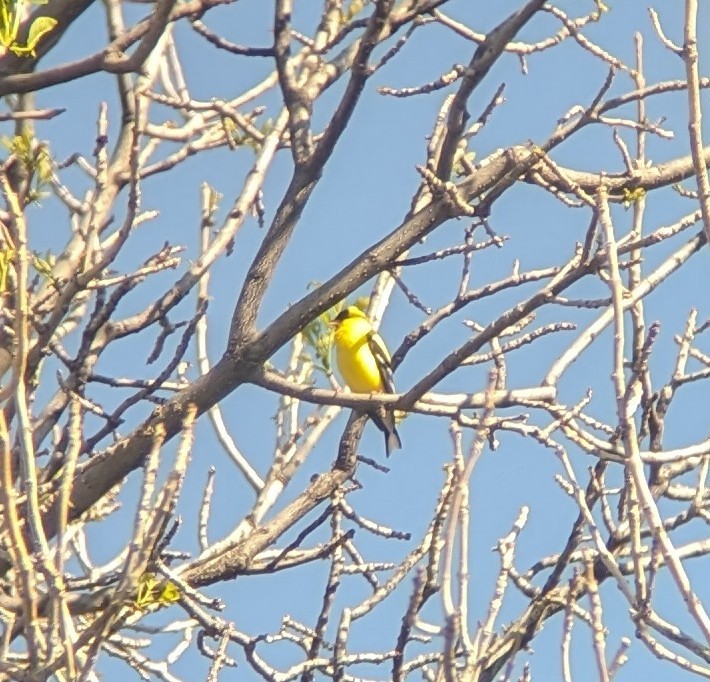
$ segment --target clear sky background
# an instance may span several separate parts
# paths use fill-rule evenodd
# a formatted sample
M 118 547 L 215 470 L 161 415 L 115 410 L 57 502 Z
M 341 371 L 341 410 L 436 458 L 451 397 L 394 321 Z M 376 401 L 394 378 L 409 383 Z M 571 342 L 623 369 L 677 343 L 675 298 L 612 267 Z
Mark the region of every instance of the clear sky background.
M 403 99 L 382 96 L 376 88 L 417 86 L 470 59 L 475 46 L 437 25 L 418 30 L 400 54 L 370 80 L 359 106 L 301 220 L 268 293 L 259 321 L 264 325 L 305 294 L 310 283 L 326 280 L 401 222 L 420 180 L 414 165 L 424 163 L 428 135 L 444 95 L 452 90 Z M 491 548 L 508 532 L 522 504 L 530 506 L 530 519 L 517 544 L 516 566 L 522 571 L 543 555 L 561 549 L 578 511 L 553 479 L 562 469 L 553 454 L 505 434 L 496 453 L 486 450 L 471 479 L 471 626 L 485 615 L 500 563 Z M 561 116 L 576 104 L 588 105 L 602 84 L 608 70 L 570 39 L 555 49 L 528 57 L 525 76 L 517 56 L 503 55 L 469 103 L 473 119 L 479 115 L 501 83 L 506 83 L 505 100 L 470 146 L 479 160 L 500 147 L 545 140 Z M 390 459 L 388 474 L 360 467 L 357 477 L 363 488 L 349 499 L 364 515 L 419 538 L 429 521 L 452 449 L 447 420 L 412 416 L 400 426 L 404 448 Z M 220 217 L 224 218 L 254 158 L 246 147 L 201 154 L 169 173 L 148 179 L 143 186 L 143 208 L 160 210 L 159 218 L 141 227 L 115 269 L 131 271 L 166 241 L 185 246 L 184 264 L 197 257 L 202 181 L 224 194 Z M 490 225 L 508 240 L 504 248 L 473 256 L 472 288 L 510 271 L 516 258 L 524 270 L 561 263 L 584 237 L 589 218 L 587 211 L 567 209 L 537 188 L 519 184 L 494 206 Z M 311 625 L 320 607 L 327 562 L 273 575 L 243 578 L 205 590 L 228 604 L 224 615 L 249 634 L 277 632 L 284 614 Z M 184 523 L 172 547 L 196 552 L 197 510 L 210 465 L 217 471 L 210 536 L 226 536 L 252 506 L 252 491 L 218 446 L 205 417 L 197 427 L 193 460 L 181 503 Z M 89 158 L 95 145 L 98 102 L 108 101 L 111 134 L 115 134 L 120 115 L 112 76 L 98 75 L 37 93 L 36 107 L 66 106 L 63 116 L 36 125 L 38 138 L 49 140 L 54 158 L 61 161 L 77 151 Z M 652 367 L 661 382 L 671 375 L 675 358 L 674 334 L 681 334 L 690 308 L 699 308 L 699 322 L 710 317 L 707 247 L 647 300 L 647 320 L 659 319 L 663 325 Z M 188 85 L 195 99 L 234 97 L 273 70 L 273 60 L 235 58 L 212 49 L 181 24 L 175 32 Z M 585 34 L 629 65 L 634 63 L 634 31 L 643 34 L 646 82 L 685 78 L 683 62 L 658 43 L 643 2 L 611 0 L 605 20 L 584 30 Z M 223 401 L 222 412 L 239 447 L 262 475 L 273 458 L 275 395 L 244 386 Z M 252 220 L 238 235 L 233 255 L 216 263 L 210 288 L 209 341 L 213 362 L 223 353 L 235 297 L 264 231 Z M 521 295 L 515 293 L 475 303 L 410 353 L 396 373 L 397 387 L 405 391 L 469 336 L 464 319 L 486 324 Z M 609 329 L 562 379 L 560 399 L 571 404 L 594 390 L 590 413 L 614 424 L 611 355 L 612 334 Z M 692 677 L 667 663 L 659 663 L 635 637 L 624 600 L 610 580 L 603 586 L 609 658 L 623 636 L 633 638 L 629 661 L 617 679 L 684 680 Z M 244 0 L 207 13 L 206 24 L 234 42 L 256 46 L 270 45 L 271 2 Z M 592 125 L 552 154 L 558 164 L 579 170 L 625 170 L 609 128 Z M 656 163 L 689 153 L 685 92 L 649 99 L 648 117 L 677 134 L 672 141 L 648 136 L 648 157 Z M 685 446 L 707 437 L 707 388 L 689 386 L 673 407 L 676 417 L 666 436 L 666 448 Z M 538 386 L 553 360 L 579 332 L 568 332 L 539 341 L 534 348 L 509 357 L 510 388 Z M 407 580 L 373 620 L 353 627 L 351 650 L 392 648 L 411 586 Z M 96 563 L 108 562 L 124 545 L 132 527 L 139 477 L 134 474 L 125 489 L 123 508 L 97 528 L 89 548 Z M 44 68 L 89 54 L 106 43 L 102 12 L 98 5 L 85 12 L 40 67 Z M 447 261 L 408 269 L 405 280 L 426 305 L 436 308 L 455 294 L 461 264 Z M 535 680 L 560 680 L 561 615 L 550 619 L 534 643 L 534 652 L 519 654 L 517 672 L 529 660 Z M 57 251 L 66 240 L 70 229 L 56 199 L 49 198 L 30 211 L 33 249 Z M 484 33 L 522 4 L 519 0 L 488 2 L 452 1 L 445 12 Z M 153 376 L 156 369 L 143 366 L 148 353 L 129 337 L 103 358 L 97 370 L 116 376 Z M 285 493 L 284 503 L 298 495 L 313 474 L 331 466 L 347 415 L 344 411 Z M 397 290 L 380 330 L 393 351 L 423 317 Z M 669 189 L 648 197 L 647 231 L 669 224 L 692 208 Z M 291 175 L 291 157 L 285 151 L 269 172 L 264 195 L 267 225 Z M 578 624 L 573 641 L 573 673 L 579 681 L 595 680 L 590 632 Z M 360 532 L 357 541 L 370 560 L 399 561 L 415 542 L 377 541 Z M 473 367 L 450 376 L 437 391 L 474 392 L 484 390 L 486 369 Z M 137 312 L 173 281 L 169 272 L 126 298 L 118 317 Z M 655 592 L 660 614 L 672 620 L 684 610 L 678 593 L 664 573 Z M 465 221 L 447 223 L 412 253 L 416 256 L 459 241 Z M 682 44 L 682 3 L 658 3 L 664 27 L 671 39 Z M 534 18 L 518 38 L 532 43 L 556 31 L 560 23 L 549 14 Z M 295 26 L 311 35 L 321 3 L 296 0 Z M 573 320 L 583 329 L 599 312 L 557 308 L 536 323 Z M 206 661 L 190 652 L 173 669 L 184 681 L 204 678 Z M 284 643 L 264 650 L 271 664 L 281 668 L 300 659 L 292 644 Z M 314 124 L 320 130 L 344 88 L 340 82 L 316 105 Z M 709 597 L 706 559 L 686 563 L 700 598 Z M 361 454 L 383 460 L 381 433 L 368 424 L 361 446 Z M 365 597 L 363 581 L 353 578 L 339 596 L 336 611 Z M 525 603 L 511 588 L 499 622 L 515 619 Z M 707 74 L 708 16 L 706 4 L 700 23 L 701 74 Z M 104 658 L 99 667 L 109 679 L 130 679 L 124 664 Z M 221 679 L 258 680 L 234 647 L 240 669 L 222 672 Z M 78 195 L 91 182 L 74 167 L 61 176 Z M 572 448 L 573 463 L 581 480 L 595 461 Z M 634 90 L 632 79 L 619 72 L 608 97 Z M 651 252 L 647 273 L 687 237 Z M 583 282 L 574 293 L 579 296 L 609 295 L 599 283 Z M 558 5 L 573 16 L 594 6 L 569 0 Z M 281 101 L 274 91 L 260 102 L 274 118 Z M 358 670 L 366 678 L 387 679 L 388 666 Z M 147 407 L 130 411 L 123 433 L 147 415 Z M 613 207 L 619 229 L 629 228 L 632 213 Z M 707 529 L 693 526 L 676 540 L 704 538 Z M 423 616 L 440 619 L 440 602 L 434 597 Z M 193 297 L 177 309 L 184 319 L 193 314 Z M 143 16 L 145 6 L 126 7 L 129 18 Z M 175 616 L 165 611 L 147 619 L 156 624 Z M 634 134 L 621 130 L 623 138 L 633 147 Z M 327 527 L 308 540 L 324 541 Z M 688 617 L 679 622 L 698 635 Z M 273 359 L 282 368 L 285 351 Z

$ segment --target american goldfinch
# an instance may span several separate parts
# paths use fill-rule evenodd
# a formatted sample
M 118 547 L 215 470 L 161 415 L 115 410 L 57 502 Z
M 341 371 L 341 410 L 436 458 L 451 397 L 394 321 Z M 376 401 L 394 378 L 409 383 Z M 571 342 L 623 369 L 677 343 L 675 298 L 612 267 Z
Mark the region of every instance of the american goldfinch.
M 334 329 L 334 343 L 339 371 L 350 390 L 357 393 L 373 393 L 377 392 L 394 393 L 395 389 L 393 381 L 390 355 L 383 341 L 377 332 L 373 329 L 367 316 L 356 306 L 349 306 L 339 313 L 332 322 Z M 382 406 L 367 413 L 384 435 L 387 457 L 394 450 L 403 447 L 397 430 L 393 411 Z

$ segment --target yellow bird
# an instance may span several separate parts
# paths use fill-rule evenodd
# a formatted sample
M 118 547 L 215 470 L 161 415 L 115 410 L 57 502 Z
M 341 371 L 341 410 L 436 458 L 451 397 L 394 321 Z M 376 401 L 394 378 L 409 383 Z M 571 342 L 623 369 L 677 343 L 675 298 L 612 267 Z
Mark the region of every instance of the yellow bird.
M 390 355 L 382 339 L 372 326 L 366 315 L 357 306 L 349 306 L 339 313 L 331 323 L 334 327 L 334 343 L 338 368 L 347 386 L 355 393 L 395 393 Z M 375 424 L 384 433 L 386 453 L 388 457 L 393 450 L 401 448 L 402 444 L 397 430 L 393 410 L 383 407 L 367 412 Z

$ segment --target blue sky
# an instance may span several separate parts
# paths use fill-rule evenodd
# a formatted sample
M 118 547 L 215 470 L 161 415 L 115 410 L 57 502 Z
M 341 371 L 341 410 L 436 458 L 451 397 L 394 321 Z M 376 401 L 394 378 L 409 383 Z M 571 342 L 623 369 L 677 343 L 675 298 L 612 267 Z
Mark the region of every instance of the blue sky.
M 279 267 L 259 317 L 265 325 L 305 294 L 310 283 L 326 280 L 401 222 L 420 180 L 414 166 L 425 161 L 427 137 L 446 91 L 401 100 L 377 94 L 378 86 L 407 87 L 435 79 L 455 63 L 468 63 L 475 47 L 439 26 L 419 29 L 400 55 L 373 77 L 312 198 Z M 518 544 L 516 566 L 523 571 L 538 557 L 560 549 L 578 512 L 553 479 L 562 470 L 554 455 L 511 434 L 502 434 L 497 452 L 486 450 L 471 479 L 471 627 L 484 616 L 500 564 L 491 549 L 509 529 L 522 505 L 530 506 L 530 518 Z M 502 56 L 468 104 L 475 119 L 503 81 L 506 99 L 470 146 L 479 160 L 499 148 L 527 142 L 542 143 L 571 105 L 589 103 L 606 77 L 606 68 L 570 39 L 553 50 L 528 57 L 525 76 L 515 55 Z M 404 448 L 388 461 L 388 474 L 361 467 L 357 477 L 362 486 L 349 500 L 364 515 L 418 537 L 429 521 L 452 449 L 446 420 L 411 416 L 400 426 Z M 142 227 L 115 266 L 120 271 L 133 269 L 166 241 L 185 245 L 185 264 L 196 257 L 199 235 L 199 184 L 206 181 L 224 195 L 220 216 L 224 217 L 254 158 L 249 148 L 198 155 L 170 173 L 148 179 L 143 185 L 143 208 L 160 210 L 160 218 Z M 521 270 L 549 266 L 569 257 L 587 229 L 589 212 L 565 208 L 538 188 L 519 184 L 495 205 L 490 225 L 508 240 L 504 248 L 473 256 L 471 288 L 500 277 L 520 258 Z M 228 604 L 224 615 L 249 634 L 277 631 L 284 613 L 311 625 L 317 613 L 328 565 L 324 563 L 274 575 L 243 578 L 205 590 Z M 252 505 L 251 491 L 216 443 L 206 418 L 197 427 L 193 459 L 180 505 L 184 521 L 174 547 L 195 553 L 196 513 L 209 466 L 216 466 L 217 476 L 210 535 L 218 539 L 232 530 Z M 36 125 L 38 138 L 49 139 L 56 160 L 77 152 L 91 157 L 99 101 L 108 101 L 111 135 L 116 133 L 120 115 L 111 76 L 97 75 L 38 93 L 37 107 L 66 106 L 65 115 Z M 660 384 L 671 374 L 675 357 L 673 335 L 681 333 L 690 308 L 698 307 L 700 321 L 709 318 L 707 252 L 703 250 L 647 300 L 647 321 L 660 320 L 663 326 L 651 366 Z M 270 59 L 236 59 L 209 48 L 183 25 L 175 30 L 187 82 L 196 99 L 234 96 L 271 71 Z M 610 13 L 584 33 L 627 63 L 634 58 L 633 32 L 644 35 L 646 81 L 684 78 L 683 63 L 659 44 L 642 3 L 609 1 Z M 273 455 L 275 396 L 244 386 L 222 401 L 222 411 L 237 443 L 260 473 L 265 474 Z M 237 236 L 233 255 L 215 264 L 210 290 L 209 341 L 213 362 L 223 353 L 233 306 L 245 272 L 264 234 L 252 219 Z M 469 336 L 464 319 L 487 324 L 521 296 L 517 291 L 475 303 L 411 352 L 396 372 L 397 386 L 405 391 Z M 588 412 L 613 423 L 612 332 L 608 329 L 561 381 L 561 399 L 573 404 L 591 387 L 595 394 Z M 245 0 L 207 13 L 205 23 L 233 41 L 263 47 L 271 42 L 269 2 Z M 553 152 L 555 162 L 579 170 L 618 172 L 624 167 L 608 127 L 592 126 Z M 655 163 L 689 153 L 684 92 L 648 100 L 648 115 L 676 133 L 675 140 L 648 139 L 648 157 Z M 679 394 L 666 437 L 666 447 L 685 446 L 707 436 L 707 390 L 696 384 Z M 537 386 L 554 359 L 579 332 L 564 332 L 510 356 L 510 388 Z M 352 651 L 392 647 L 412 580 L 390 598 L 374 621 L 353 628 Z M 404 280 L 430 307 L 441 305 L 457 291 L 460 261 L 410 267 Z M 89 533 L 96 562 L 107 561 L 123 546 L 131 529 L 138 478 L 135 473 L 127 483 L 122 510 Z M 104 42 L 102 10 L 96 5 L 80 18 L 41 67 L 77 58 L 99 48 Z M 562 619 L 552 618 L 516 667 L 529 660 L 537 679 L 560 679 L 559 646 Z M 56 200 L 50 199 L 30 211 L 33 249 L 60 249 L 70 229 Z M 453 17 L 485 33 L 522 3 L 518 2 L 473 3 L 455 0 L 444 8 Z M 118 376 L 152 376 L 156 369 L 142 366 L 148 351 L 129 338 L 103 357 L 98 370 Z M 342 413 L 284 495 L 284 504 L 300 493 L 312 474 L 330 467 L 347 415 Z M 656 660 L 634 639 L 629 661 L 617 679 L 691 679 L 689 675 Z M 396 291 L 383 323 L 382 334 L 393 350 L 423 317 Z M 610 580 L 602 589 L 609 631 L 607 650 L 609 659 L 622 636 L 634 638 L 633 626 Z M 694 207 L 667 189 L 647 199 L 647 232 L 674 221 Z M 267 225 L 290 177 L 292 164 L 286 151 L 271 168 L 264 188 Z M 576 625 L 573 652 L 574 680 L 594 680 L 590 631 Z M 414 544 L 378 541 L 358 532 L 358 547 L 372 560 L 399 561 Z M 118 312 L 123 317 L 140 309 L 173 281 L 174 275 L 166 272 L 128 297 Z M 485 369 L 469 368 L 448 378 L 437 391 L 476 392 L 485 386 Z M 413 251 L 413 256 L 460 242 L 466 221 L 451 221 Z M 655 592 L 661 614 L 671 620 L 683 610 L 678 593 L 664 576 Z M 542 312 L 537 323 L 572 320 L 584 328 L 599 312 L 553 308 Z M 558 28 L 554 17 L 540 15 L 525 28 L 519 39 L 534 42 Z M 186 680 L 204 677 L 206 662 L 191 652 L 176 664 L 175 673 Z M 311 33 L 320 3 L 296 2 L 295 27 Z M 315 106 L 314 126 L 322 127 L 343 90 L 341 82 Z M 351 576 L 336 602 L 336 610 L 364 598 L 364 584 Z M 664 27 L 672 39 L 682 42 L 682 12 L 659 7 Z M 382 460 L 381 434 L 368 424 L 361 446 L 362 454 Z M 292 646 L 282 642 L 270 652 L 270 663 L 280 667 L 299 660 Z M 646 273 L 689 237 L 685 235 L 648 253 Z M 515 618 L 526 604 L 512 589 L 498 624 Z M 687 563 L 700 597 L 707 596 L 701 558 Z M 581 481 L 594 460 L 571 448 L 572 462 Z M 585 281 L 572 291 L 578 296 L 606 296 L 601 284 Z M 233 648 L 241 665 L 237 673 L 224 672 L 221 679 L 258 680 Z M 89 182 L 71 168 L 61 175 L 77 194 Z M 618 73 L 608 97 L 635 89 L 627 75 Z M 614 206 L 617 229 L 628 230 L 632 214 Z M 275 92 L 263 99 L 267 117 L 275 117 L 280 97 Z M 103 660 L 99 667 L 109 675 L 126 675 L 122 664 Z M 359 670 L 366 678 L 387 679 L 386 667 Z M 708 38 L 707 8 L 702 9 L 700 55 Z M 145 408 L 132 410 L 123 433 L 147 415 Z M 571 14 L 593 4 L 569 1 L 558 5 Z M 182 303 L 174 318 L 191 316 L 194 299 Z M 440 616 L 436 597 L 423 614 L 435 622 Z M 692 529 L 678 538 L 703 537 L 703 529 Z M 629 130 L 620 133 L 631 147 L 635 138 Z M 157 622 L 176 617 L 168 612 L 152 617 Z M 118 202 L 115 225 L 121 224 L 123 204 Z M 308 540 L 323 542 L 327 528 Z M 283 368 L 285 350 L 273 358 Z M 173 115 L 156 107 L 156 118 Z M 693 624 L 680 618 L 694 636 Z M 140 4 L 129 12 L 141 16 Z

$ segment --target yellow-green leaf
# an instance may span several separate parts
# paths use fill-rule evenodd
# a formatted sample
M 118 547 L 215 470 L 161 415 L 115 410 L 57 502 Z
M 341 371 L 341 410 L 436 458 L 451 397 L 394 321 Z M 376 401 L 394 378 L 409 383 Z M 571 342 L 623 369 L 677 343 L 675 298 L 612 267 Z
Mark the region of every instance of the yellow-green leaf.
M 39 275 L 40 274 L 44 279 L 51 280 L 52 278 L 52 270 L 56 261 L 55 255 L 50 252 L 48 252 L 42 257 L 36 253 L 33 253 L 32 265 Z
M 0 43 L 5 47 L 9 49 L 16 39 L 19 26 L 19 13 L 15 12 L 15 3 L 10 0 L 0 0 Z
M 175 584 L 168 580 L 161 580 L 153 573 L 147 571 L 139 580 L 137 592 L 135 599 L 131 606 L 141 611 L 144 611 L 153 606 L 167 606 L 179 600 L 180 596 L 179 588 Z
M 362 312 L 367 313 L 368 308 L 370 300 L 368 296 L 359 296 L 355 301 L 353 305 L 359 308 Z
M 624 188 L 623 193 L 623 203 L 624 207 L 628 209 L 632 204 L 638 202 L 644 197 L 646 193 L 644 188 L 640 187 L 637 187 L 632 189 L 628 188 Z
M 14 249 L 6 249 L 0 250 L 0 293 L 5 293 L 7 290 L 7 283 L 9 271 L 14 255 Z
M 39 144 L 35 153 L 35 166 L 37 170 L 38 179 L 40 183 L 47 183 L 51 181 L 53 170 L 53 164 L 52 159 L 46 144 Z
M 165 606 L 176 602 L 180 599 L 180 592 L 178 587 L 170 581 L 166 581 L 162 588 L 158 601 Z
M 28 54 L 33 57 L 36 56 L 35 49 L 42 37 L 53 30 L 57 24 L 57 20 L 51 17 L 38 17 L 33 22 L 29 30 L 27 42 L 25 46 L 20 46 L 14 45 L 10 47 L 14 54 L 19 56 Z
M 309 349 L 314 360 L 316 368 L 330 374 L 331 369 L 332 333 L 330 323 L 335 316 L 342 310 L 344 303 L 340 302 L 314 320 L 305 327 L 302 333 L 305 346 Z M 309 285 L 309 288 L 313 288 L 319 284 L 314 282 Z
M 27 44 L 27 48 L 33 51 L 42 37 L 54 29 L 58 23 L 56 19 L 52 17 L 37 17 L 31 25 L 28 35 Z

